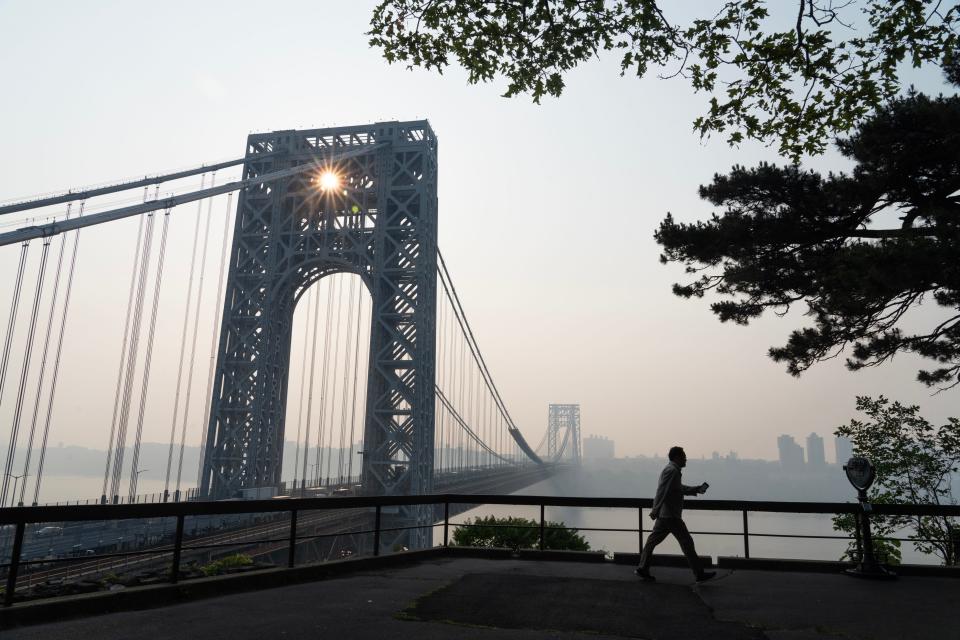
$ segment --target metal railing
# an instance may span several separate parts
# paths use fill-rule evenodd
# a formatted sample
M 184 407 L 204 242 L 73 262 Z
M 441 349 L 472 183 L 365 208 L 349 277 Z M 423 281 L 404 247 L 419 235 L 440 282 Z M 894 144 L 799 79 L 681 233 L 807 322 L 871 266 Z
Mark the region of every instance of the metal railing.
M 4 607 L 13 603 L 19 570 L 23 565 L 136 556 L 170 555 L 170 583 L 178 583 L 182 553 L 186 550 L 257 544 L 280 544 L 288 546 L 287 567 L 295 567 L 295 551 L 298 541 L 343 534 L 297 535 L 298 515 L 303 512 L 373 509 L 373 529 L 351 530 L 351 534 L 373 534 L 373 555 L 380 555 L 381 535 L 386 532 L 422 528 L 443 527 L 443 547 L 450 544 L 450 528 L 473 526 L 467 522 L 451 522 L 451 504 L 460 507 L 486 505 L 539 506 L 538 535 L 538 548 L 544 550 L 547 531 L 552 528 L 546 521 L 546 507 L 562 507 L 636 509 L 638 518 L 636 528 L 562 527 L 579 531 L 603 531 L 637 533 L 638 549 L 642 549 L 645 534 L 652 530 L 644 527 L 644 510 L 652 508 L 652 498 L 596 498 L 479 494 L 439 494 L 422 496 L 395 496 L 311 498 L 265 500 L 18 507 L 0 509 L 0 527 L 14 525 L 12 552 L 9 561 L 0 565 L 7 570 Z M 75 558 L 66 558 L 25 561 L 21 559 L 26 528 L 28 524 L 127 520 L 140 518 L 175 518 L 176 525 L 172 544 L 136 551 Z M 718 500 L 697 500 L 686 503 L 685 510 L 739 512 L 743 515 L 741 532 L 719 531 L 690 531 L 695 534 L 742 536 L 744 556 L 750 558 L 750 537 L 761 537 L 854 540 L 854 536 L 835 536 L 785 533 L 750 533 L 748 513 L 835 514 L 854 514 L 859 520 L 869 518 L 858 503 L 784 502 Z M 283 537 L 184 546 L 184 524 L 187 517 L 238 514 L 287 514 L 289 533 Z M 382 526 L 383 507 L 426 505 L 443 506 L 443 519 L 432 524 L 388 528 Z M 940 516 L 960 517 L 960 505 L 944 505 L 874 504 L 872 515 Z M 282 523 L 269 521 L 254 533 L 272 534 Z

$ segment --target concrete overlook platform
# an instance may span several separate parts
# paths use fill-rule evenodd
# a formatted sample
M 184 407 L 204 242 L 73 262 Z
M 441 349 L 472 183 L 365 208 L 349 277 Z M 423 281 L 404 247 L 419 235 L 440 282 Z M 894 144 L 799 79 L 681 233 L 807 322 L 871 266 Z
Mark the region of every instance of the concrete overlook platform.
M 611 563 L 462 557 L 446 555 L 404 563 L 357 563 L 356 567 L 321 580 L 225 595 L 141 610 L 132 610 L 2 630 L 3 640 L 96 638 L 183 639 L 343 638 L 348 639 L 421 638 L 425 640 L 454 638 L 585 639 L 617 638 L 805 640 L 815 638 L 874 639 L 960 638 L 956 614 L 960 609 L 960 584 L 955 578 L 905 577 L 893 582 L 862 581 L 837 574 L 720 569 L 714 581 L 694 585 L 689 570 L 654 566 L 657 583 L 639 582 L 629 565 Z

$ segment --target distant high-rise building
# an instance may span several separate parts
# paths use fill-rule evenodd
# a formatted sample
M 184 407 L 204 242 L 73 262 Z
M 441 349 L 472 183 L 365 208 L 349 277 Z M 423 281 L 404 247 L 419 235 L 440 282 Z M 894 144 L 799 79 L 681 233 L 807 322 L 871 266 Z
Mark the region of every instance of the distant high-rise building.
M 807 437 L 806 441 L 807 445 L 807 464 L 812 467 L 820 468 L 826 466 L 823 438 L 815 433 L 811 433 Z
M 853 454 L 852 443 L 846 437 L 838 436 L 835 439 L 835 460 L 836 464 L 841 465 L 845 464 Z
M 614 441 L 602 436 L 590 435 L 583 442 L 583 458 L 586 460 L 593 460 L 610 459 L 614 458 Z
M 778 437 L 779 460 L 781 464 L 785 469 L 796 470 L 802 469 L 804 464 L 804 456 L 803 447 L 797 444 L 792 436 L 788 435 L 782 435 Z

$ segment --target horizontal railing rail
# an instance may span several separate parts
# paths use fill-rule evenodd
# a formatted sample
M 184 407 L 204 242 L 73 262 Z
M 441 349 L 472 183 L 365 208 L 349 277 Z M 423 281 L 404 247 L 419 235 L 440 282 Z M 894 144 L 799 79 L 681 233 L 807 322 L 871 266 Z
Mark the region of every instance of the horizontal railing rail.
M 10 507 L 0 509 L 0 528 L 14 527 L 12 548 L 8 562 L 0 563 L 7 570 L 4 606 L 12 605 L 20 565 L 91 562 L 111 558 L 156 555 L 171 555 L 170 581 L 177 583 L 182 552 L 201 549 L 262 544 L 289 544 L 288 567 L 294 567 L 296 543 L 300 541 L 343 534 L 335 533 L 297 533 L 298 515 L 303 512 L 360 509 L 372 510 L 373 528 L 346 532 L 350 534 L 374 534 L 373 555 L 379 555 L 381 534 L 390 531 L 435 527 L 443 527 L 443 546 L 449 546 L 450 527 L 470 527 L 471 523 L 450 521 L 450 506 L 488 505 L 539 506 L 539 524 L 529 528 L 539 529 L 538 548 L 544 549 L 546 532 L 555 528 L 546 521 L 546 507 L 565 507 L 637 510 L 637 528 L 562 527 L 575 530 L 629 532 L 638 533 L 638 548 L 643 546 L 643 534 L 651 531 L 644 527 L 643 510 L 652 508 L 653 500 L 649 498 L 609 498 L 525 495 L 477 494 L 436 494 L 417 496 L 357 496 L 151 503 Z M 22 560 L 24 536 L 28 524 L 148 519 L 175 518 L 176 527 L 172 540 L 156 547 L 122 553 L 100 554 L 93 556 Z M 750 537 L 838 539 L 852 540 L 854 537 L 779 533 L 750 533 L 748 513 L 855 514 L 859 520 L 868 516 L 860 503 L 717 500 L 688 500 L 683 508 L 693 511 L 726 511 L 742 513 L 742 531 L 694 531 L 699 534 L 743 536 L 744 556 L 750 558 Z M 288 519 L 252 526 L 252 533 L 274 534 L 266 538 L 225 540 L 214 544 L 185 541 L 184 523 L 187 517 L 237 514 L 286 514 Z M 382 527 L 381 516 L 384 508 L 410 505 L 443 505 L 443 519 L 434 524 L 405 527 Z M 892 515 L 960 517 L 960 505 L 873 504 L 869 515 Z M 289 534 L 277 538 L 276 527 L 288 526 Z

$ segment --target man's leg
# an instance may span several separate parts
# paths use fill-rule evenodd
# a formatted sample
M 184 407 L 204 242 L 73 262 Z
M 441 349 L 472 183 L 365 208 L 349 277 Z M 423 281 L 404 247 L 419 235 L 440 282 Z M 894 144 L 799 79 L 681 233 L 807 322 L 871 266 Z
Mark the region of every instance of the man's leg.
M 697 579 L 703 578 L 705 574 L 700 563 L 699 557 L 696 551 L 694 542 L 683 520 L 679 518 L 672 519 L 671 525 L 671 531 L 679 543 L 680 547 Z
M 663 523 L 663 519 L 659 519 L 655 521 L 654 526 L 645 543 L 642 551 L 638 570 L 645 573 L 649 568 L 654 548 L 660 543 L 669 535 L 670 531 Z

